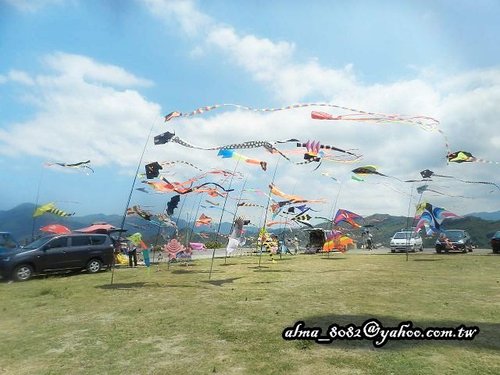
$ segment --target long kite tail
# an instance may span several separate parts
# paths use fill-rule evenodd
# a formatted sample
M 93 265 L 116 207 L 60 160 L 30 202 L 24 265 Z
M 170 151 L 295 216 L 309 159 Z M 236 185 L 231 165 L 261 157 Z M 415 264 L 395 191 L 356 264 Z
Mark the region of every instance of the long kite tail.
M 432 117 L 422 116 L 413 116 L 391 115 L 365 111 L 329 103 L 299 103 L 282 107 L 274 108 L 256 108 L 235 104 L 225 103 L 227 104 L 219 104 L 201 107 L 190 112 L 184 113 L 176 111 L 172 112 L 165 116 L 165 121 L 169 121 L 174 118 L 181 117 L 193 117 L 217 109 L 224 107 L 231 107 L 256 112 L 274 112 L 309 107 L 326 107 L 340 109 L 354 113 L 350 116 L 362 115 L 367 116 L 367 120 L 378 121 L 391 121 L 398 122 L 398 121 L 414 123 L 424 127 L 434 128 L 440 122 Z M 337 119 L 349 119 L 349 115 L 335 116 L 335 118 L 329 118 L 334 116 L 320 112 L 313 112 L 316 114 L 326 115 L 327 118 L 317 118 L 330 120 Z

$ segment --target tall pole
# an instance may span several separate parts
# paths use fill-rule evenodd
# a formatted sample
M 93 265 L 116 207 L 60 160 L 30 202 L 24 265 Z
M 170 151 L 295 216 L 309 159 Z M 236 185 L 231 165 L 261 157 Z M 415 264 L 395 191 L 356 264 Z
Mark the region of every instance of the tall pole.
M 240 195 L 237 201 L 237 203 L 233 217 L 232 222 L 231 228 L 229 233 L 231 234 L 234 228 L 234 223 L 236 219 L 236 216 L 239 208 L 238 204 L 239 204 L 242 198 L 243 192 L 246 185 L 247 179 L 246 177 L 245 180 L 241 189 Z M 227 250 L 227 246 L 226 248 L 224 260 L 224 264 L 227 264 L 227 254 L 228 256 Z
M 150 138 L 154 127 L 157 124 L 154 122 L 151 127 L 147 138 L 145 143 L 139 160 L 129 194 L 121 222 L 119 235 L 117 240 L 119 245 L 122 235 L 126 218 L 128 207 L 129 207 L 134 188 L 142 163 L 143 158 Z M 113 259 L 111 279 L 111 285 L 113 284 L 114 278 L 115 261 L 115 257 L 113 254 Z
M 32 226 L 31 241 L 34 241 L 35 223 L 36 218 L 34 216 L 33 217 L 34 213 L 38 207 L 39 201 L 39 197 L 41 184 L 44 170 L 42 166 L 42 170 L 41 170 L 38 184 L 37 189 L 35 204 L 35 208 L 32 216 Z
M 230 193 L 228 192 L 227 191 L 222 209 L 221 215 L 218 226 L 215 238 L 214 246 L 212 254 L 211 264 L 209 274 L 209 279 L 210 281 L 211 277 L 213 266 L 215 256 L 215 252 L 216 248 L 215 249 L 215 244 L 217 244 L 218 238 L 219 233 L 223 218 L 225 207 Z M 239 159 L 238 159 L 234 169 L 230 181 L 228 190 L 229 188 L 230 190 L 233 181 L 236 170 L 239 164 Z
M 268 211 L 271 199 L 271 187 L 269 187 L 269 192 L 264 219 L 263 225 L 261 231 L 263 233 L 265 233 L 265 231 L 267 220 Z M 260 270 L 261 264 L 262 252 L 263 246 L 263 242 L 261 239 L 260 251 L 259 258 L 258 267 Z M 274 184 L 276 174 L 280 159 L 278 159 L 276 163 L 276 164 L 271 184 Z

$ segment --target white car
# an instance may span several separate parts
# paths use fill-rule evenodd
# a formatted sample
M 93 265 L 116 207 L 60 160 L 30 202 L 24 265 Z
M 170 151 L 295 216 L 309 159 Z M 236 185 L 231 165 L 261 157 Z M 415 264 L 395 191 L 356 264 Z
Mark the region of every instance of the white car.
M 401 231 L 395 233 L 391 239 L 390 244 L 391 252 L 393 253 L 401 251 L 405 252 L 408 251 L 414 252 L 418 249 L 419 251 L 423 251 L 423 241 L 419 234 L 411 231 Z

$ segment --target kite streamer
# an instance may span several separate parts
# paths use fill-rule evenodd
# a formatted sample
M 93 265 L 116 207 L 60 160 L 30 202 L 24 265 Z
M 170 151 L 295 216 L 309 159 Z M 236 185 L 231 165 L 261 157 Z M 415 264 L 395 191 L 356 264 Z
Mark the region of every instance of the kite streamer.
M 377 123 L 384 122 L 390 122 L 407 123 L 417 125 L 428 131 L 439 131 L 438 126 L 440 122 L 436 119 L 426 116 L 416 116 L 394 115 L 370 112 L 350 108 L 334 106 L 337 108 L 347 110 L 353 113 L 341 115 L 332 115 L 328 113 L 315 111 L 311 112 L 311 118 L 318 120 L 337 120 L 360 121 L 372 121 Z
M 309 107 L 326 107 L 339 109 L 351 112 L 351 114 L 338 116 L 333 116 L 327 113 L 321 112 L 314 112 L 310 115 L 315 119 L 328 120 L 342 120 L 373 121 L 380 122 L 384 121 L 409 123 L 418 125 L 429 130 L 435 130 L 440 121 L 426 116 L 413 116 L 391 115 L 365 111 L 329 103 L 299 103 L 277 108 L 254 108 L 237 104 L 227 104 L 218 104 L 201 107 L 190 112 L 184 113 L 177 111 L 172 112 L 164 117 L 165 122 L 169 121 L 174 118 L 187 117 L 193 117 L 214 110 L 225 107 L 233 107 L 239 109 L 247 110 L 253 112 L 274 112 Z
M 263 147 L 268 151 L 272 153 L 276 152 L 289 161 L 290 159 L 274 146 L 271 142 L 267 141 L 248 141 L 241 143 L 210 147 L 204 147 L 193 145 L 183 140 L 177 136 L 174 135 L 176 133 L 166 132 L 161 134 L 154 137 L 154 145 L 164 144 L 168 142 L 171 142 L 179 144 L 182 146 L 195 149 L 212 151 L 216 150 L 227 149 L 247 149 Z M 296 139 L 289 139 L 291 140 L 277 141 L 273 141 L 277 143 L 297 142 Z
M 465 183 L 472 184 L 482 184 L 491 185 L 495 186 L 498 190 L 500 190 L 500 186 L 495 183 L 486 181 L 474 181 L 461 179 L 453 176 L 437 174 L 432 171 L 428 169 L 421 171 L 420 174 L 422 176 L 422 180 L 405 180 L 405 182 L 415 182 L 432 181 L 431 179 L 432 177 L 436 177 L 452 179 Z

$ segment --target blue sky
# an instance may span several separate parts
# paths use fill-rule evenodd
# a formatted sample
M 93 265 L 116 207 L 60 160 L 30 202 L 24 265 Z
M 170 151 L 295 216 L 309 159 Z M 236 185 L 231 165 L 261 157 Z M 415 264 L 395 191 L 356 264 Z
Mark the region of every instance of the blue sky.
M 302 2 L 278 1 L 161 1 L 0 0 L 0 197 L 0 210 L 25 202 L 54 202 L 62 209 L 81 215 L 92 213 L 123 213 L 142 150 L 152 127 L 152 136 L 169 130 L 195 145 L 212 146 L 251 140 L 274 140 L 292 138 L 316 140 L 345 149 L 356 149 L 364 158 L 357 164 L 325 162 L 314 172 L 316 165 L 296 166 L 280 159 L 275 183 L 281 190 L 312 199 L 324 198 L 329 202 L 314 208 L 329 216 L 338 193 L 337 206 L 366 216 L 377 212 L 404 215 L 419 198 L 413 185 L 377 176 L 368 176 L 363 183 L 350 180 L 350 170 L 361 165 L 376 165 L 382 173 L 402 179 L 416 179 L 423 168 L 472 181 L 490 181 L 499 184 L 499 164 L 478 163 L 447 164 L 445 142 L 439 131 L 429 132 L 414 125 L 311 121 L 310 108 L 261 114 L 227 108 L 191 118 L 180 118 L 164 124 L 162 116 L 174 110 L 188 112 L 202 106 L 220 103 L 234 103 L 257 108 L 280 107 L 294 103 L 325 102 L 374 112 L 429 116 L 438 119 L 452 150 L 466 150 L 485 160 L 499 161 L 500 75 L 499 21 L 500 3 L 496 1 L 325 1 Z M 499 192 L 490 185 L 460 183 L 447 179 L 435 179 L 429 186 L 447 195 L 425 193 L 422 199 L 460 214 L 500 210 Z M 141 167 L 149 161 L 186 160 L 204 169 L 219 168 L 234 170 L 236 161 L 217 158 L 216 152 L 196 151 L 173 144 L 155 146 L 150 138 Z M 266 160 L 270 166 L 267 172 L 248 164 L 238 164 L 237 169 L 245 177 L 232 182 L 238 190 L 247 178 L 247 187 L 266 190 L 279 157 L 258 149 L 240 151 L 245 155 Z M 134 192 L 131 202 L 160 213 L 171 195 Z M 95 174 L 44 167 L 45 162 L 74 162 L 91 159 Z M 184 181 L 197 173 L 192 168 L 177 166 L 171 170 L 173 180 Z M 259 222 L 261 212 L 249 209 L 241 213 Z M 187 197 L 186 207 L 196 207 L 199 196 Z M 265 204 L 265 197 L 247 194 L 246 199 Z M 320 174 L 324 171 L 337 178 L 339 184 Z M 206 214 L 217 217 L 219 212 L 206 210 Z

